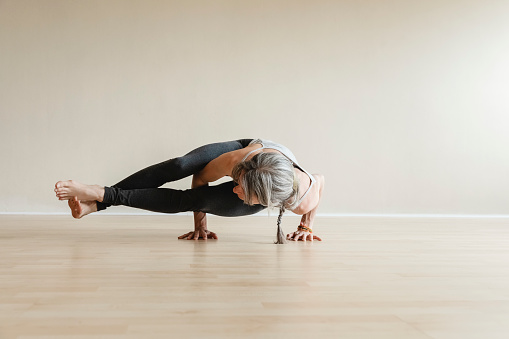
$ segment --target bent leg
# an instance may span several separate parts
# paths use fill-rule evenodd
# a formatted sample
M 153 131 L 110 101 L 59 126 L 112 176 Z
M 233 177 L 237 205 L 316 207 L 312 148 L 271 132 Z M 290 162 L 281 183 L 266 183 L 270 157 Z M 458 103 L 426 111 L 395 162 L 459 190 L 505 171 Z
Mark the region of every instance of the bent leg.
M 209 162 L 222 154 L 246 147 L 252 139 L 242 139 L 238 140 L 209 144 L 200 147 L 192 151 L 181 157 L 171 159 L 148 167 L 133 174 L 111 187 L 131 190 L 136 189 L 156 188 L 168 182 L 175 181 L 196 173 L 205 167 Z M 111 205 L 104 201 L 97 203 L 97 209 L 101 211 Z

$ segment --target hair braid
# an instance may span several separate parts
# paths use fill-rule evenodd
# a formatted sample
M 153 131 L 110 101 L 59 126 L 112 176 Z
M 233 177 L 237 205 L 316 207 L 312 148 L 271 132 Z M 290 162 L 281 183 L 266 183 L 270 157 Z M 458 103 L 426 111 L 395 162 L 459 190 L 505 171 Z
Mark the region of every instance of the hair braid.
M 286 243 L 286 239 L 285 238 L 284 233 L 281 227 L 281 220 L 283 215 L 285 211 L 285 208 L 283 204 L 280 208 L 280 212 L 277 221 L 277 242 L 276 240 L 275 244 L 284 244 Z

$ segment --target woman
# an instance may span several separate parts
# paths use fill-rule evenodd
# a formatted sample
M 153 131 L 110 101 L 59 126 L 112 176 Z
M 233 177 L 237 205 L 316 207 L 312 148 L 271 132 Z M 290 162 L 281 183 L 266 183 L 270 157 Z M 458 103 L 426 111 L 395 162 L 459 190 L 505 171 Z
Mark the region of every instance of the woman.
M 240 216 L 254 214 L 268 207 L 280 207 L 280 213 L 278 219 L 278 243 L 284 242 L 280 225 L 282 215 L 287 208 L 302 216 L 300 224 L 295 232 L 287 235 L 288 240 L 322 240 L 312 233 L 313 221 L 322 195 L 324 180 L 322 175 L 312 175 L 299 166 L 295 157 L 289 149 L 279 144 L 266 140 L 241 139 L 233 141 L 210 144 L 198 148 L 181 157 L 168 160 L 141 170 L 112 186 L 87 185 L 71 180 L 57 182 L 55 186 L 56 196 L 61 200 L 67 200 L 73 217 L 80 218 L 88 214 L 105 209 L 112 205 L 123 205 L 156 212 L 175 213 L 186 211 L 194 211 L 195 230 L 180 236 L 179 239 L 217 239 L 217 235 L 207 229 L 206 213 L 224 216 Z M 177 190 L 158 187 L 168 182 L 174 181 L 192 175 L 192 188 L 188 190 Z M 213 186 L 207 184 L 225 176 L 230 176 L 235 180 Z

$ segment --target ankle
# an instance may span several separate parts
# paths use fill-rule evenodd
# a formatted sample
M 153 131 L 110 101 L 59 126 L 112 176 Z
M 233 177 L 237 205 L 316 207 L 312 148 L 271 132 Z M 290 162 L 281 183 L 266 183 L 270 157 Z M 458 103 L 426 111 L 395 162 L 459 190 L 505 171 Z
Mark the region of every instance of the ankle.
M 96 201 L 101 202 L 103 201 L 104 197 L 105 190 L 103 186 L 95 185 L 95 190 L 97 195 L 96 200 Z

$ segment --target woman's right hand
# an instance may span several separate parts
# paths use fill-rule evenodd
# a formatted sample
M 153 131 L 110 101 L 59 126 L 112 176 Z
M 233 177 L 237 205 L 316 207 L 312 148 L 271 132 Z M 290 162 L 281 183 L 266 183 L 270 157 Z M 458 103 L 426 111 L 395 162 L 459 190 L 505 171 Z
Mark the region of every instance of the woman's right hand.
M 210 231 L 206 229 L 197 229 L 199 230 L 192 231 L 178 237 L 178 239 L 197 240 L 201 239 L 205 240 L 210 239 L 218 239 L 217 235 L 213 232 Z

